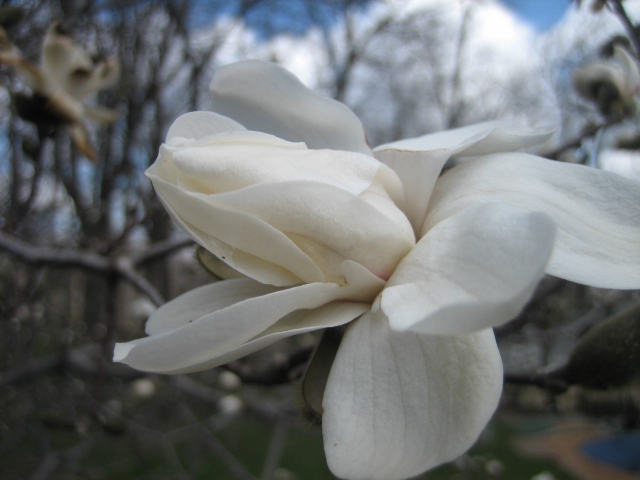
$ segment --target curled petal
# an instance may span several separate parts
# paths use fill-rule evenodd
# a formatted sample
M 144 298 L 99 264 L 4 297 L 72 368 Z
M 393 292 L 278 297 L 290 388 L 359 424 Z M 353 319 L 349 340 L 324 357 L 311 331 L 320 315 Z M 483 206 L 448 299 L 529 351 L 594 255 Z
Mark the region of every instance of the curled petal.
M 526 210 L 544 212 L 554 219 L 558 230 L 553 252 L 546 270 L 549 274 L 580 283 L 603 288 L 640 288 L 640 190 L 637 183 L 612 173 L 575 165 L 560 163 L 521 153 L 491 155 L 456 166 L 442 176 L 437 182 L 422 233 L 426 232 L 448 217 L 478 203 L 501 202 Z
M 450 336 L 431 336 L 390 330 L 382 312 L 364 315 L 349 326 L 340 346 L 328 379 L 323 401 L 324 412 L 322 423 L 325 451 L 330 469 L 338 477 L 353 480 L 397 480 L 412 477 L 461 455 L 475 442 L 496 408 L 502 388 L 502 365 L 492 331 L 484 330 L 470 335 Z
M 623 47 L 619 45 L 614 45 L 614 57 L 623 67 L 626 78 L 626 85 L 629 92 L 633 94 L 637 94 L 640 87 L 640 71 L 638 61 Z
M 385 279 L 389 278 L 401 258 L 405 256 L 414 245 L 413 232 L 404 214 L 387 198 L 390 210 L 395 209 L 395 215 L 391 218 L 359 197 L 328 184 L 313 182 L 298 181 L 259 184 L 240 190 L 219 195 L 210 200 L 232 212 L 242 212 L 264 221 L 279 232 L 283 232 L 320 267 L 327 277 L 325 281 L 335 281 L 341 283 L 339 270 L 344 260 L 352 260 L 362 265 L 379 277 Z
M 259 183 L 279 182 L 299 180 L 317 181 L 333 185 L 357 195 L 364 191 L 371 185 L 379 170 L 387 168 L 369 156 L 352 152 L 329 150 L 310 150 L 302 143 L 292 143 L 271 135 L 252 131 L 237 131 L 206 137 L 192 145 L 177 149 L 173 154 L 173 161 L 180 174 L 177 181 L 183 188 L 204 193 L 220 193 L 239 189 Z
M 287 289 L 279 289 L 259 284 L 251 279 L 236 279 L 219 282 L 202 287 L 175 299 L 159 309 L 151 317 L 147 329 L 151 336 L 116 346 L 113 360 L 125 363 L 139 370 L 163 373 L 183 373 L 205 369 L 247 354 L 283 337 L 315 329 L 346 323 L 364 312 L 366 305 L 354 302 L 338 302 L 329 306 L 339 295 L 339 286 L 328 283 L 315 283 Z M 319 307 L 325 307 L 316 313 L 309 311 Z
M 109 109 L 93 105 L 85 105 L 84 110 L 85 116 L 89 119 L 93 121 L 103 125 L 107 125 L 112 123 L 116 121 L 120 116 L 121 112 L 117 110 Z
M 506 121 L 490 121 L 472 125 L 394 142 L 376 147 L 375 152 L 386 150 L 400 150 L 416 152 L 434 152 L 438 150 L 448 151 L 450 156 L 468 156 L 483 155 L 491 153 L 506 152 L 538 145 L 549 139 L 553 132 L 548 128 L 534 129 L 522 126 Z
M 415 232 L 419 233 L 425 218 L 428 204 L 436 181 L 445 163 L 453 156 L 466 156 L 519 149 L 542 143 L 550 137 L 551 133 L 548 129 L 531 129 L 503 121 L 492 121 L 403 140 L 379 146 L 374 149 L 374 155 L 378 160 L 392 168 L 399 176 L 403 184 L 405 197 L 408 201 L 400 205 L 412 224 Z
M 173 139 L 188 139 L 199 140 L 208 136 L 223 133 L 246 130 L 244 126 L 229 118 L 213 112 L 203 111 L 196 111 L 184 114 L 177 118 L 170 127 L 166 137 L 166 142 L 170 144 L 174 144 Z
M 344 104 L 319 95 L 306 88 L 293 74 L 273 63 L 256 60 L 247 60 L 222 67 L 216 71 L 210 86 L 213 94 L 213 110 L 232 118 L 251 130 L 269 133 L 290 141 L 303 142 L 311 149 L 329 149 L 350 151 L 370 154 L 371 150 L 367 144 L 363 127 L 356 115 Z
M 418 235 L 425 218 L 428 204 L 433 188 L 444 165 L 451 155 L 451 149 L 441 149 L 433 151 L 410 151 L 389 149 L 374 152 L 377 159 L 394 170 L 402 182 L 404 189 L 404 197 L 407 201 L 398 202 L 398 206 L 402 209 L 409 220 L 416 235 Z
M 219 203 L 211 196 L 188 192 L 148 172 L 150 178 L 167 211 L 175 222 L 195 241 L 236 270 L 258 281 L 278 286 L 289 286 L 304 282 L 324 281 L 325 276 L 311 258 L 286 235 L 263 220 L 242 211 L 229 209 L 227 205 Z
M 197 319 L 210 313 L 218 311 L 254 297 L 259 297 L 280 291 L 281 289 L 269 285 L 265 285 L 248 279 L 240 279 L 233 281 L 215 282 L 191 290 L 168 302 L 153 313 L 145 325 L 145 331 L 148 336 L 158 335 L 164 332 L 169 332 L 185 326 Z
M 93 62 L 87 52 L 73 41 L 73 39 L 61 31 L 59 24 L 55 23 L 50 27 L 45 37 L 42 48 L 41 63 L 47 86 L 50 91 L 54 91 L 64 86 L 70 74 L 74 70 L 79 69 L 90 70 Z
M 382 278 L 388 278 L 397 263 L 414 244 L 414 233 L 404 214 L 396 205 L 394 199 L 402 199 L 402 184 L 393 170 L 369 156 L 353 152 L 326 150 L 308 150 L 304 144 L 289 142 L 265 133 L 249 131 L 230 131 L 209 135 L 204 133 L 218 129 L 234 130 L 234 122 L 217 114 L 198 113 L 178 118 L 169 132 L 169 143 L 161 148 L 160 156 L 147 172 L 163 202 L 174 219 L 190 236 L 233 268 L 259 281 L 284 286 L 304 282 L 324 281 L 343 282 L 340 266 L 344 260 L 350 259 L 360 263 Z M 185 138 L 193 128 L 196 138 Z
M 525 305 L 542 276 L 553 247 L 555 226 L 550 218 L 542 213 L 525 211 L 503 204 L 484 204 L 464 210 L 441 222 L 429 231 L 399 265 L 381 295 L 381 307 L 389 319 L 391 328 L 400 331 L 410 330 L 419 333 L 452 335 L 472 332 L 500 325 L 515 317 Z
M 116 83 L 120 76 L 120 62 L 115 58 L 109 58 L 94 64 L 92 59 L 90 69 L 81 68 L 71 71 L 67 78 L 63 87 L 70 95 L 79 100 L 83 101 L 94 96 L 101 90 L 111 87 Z
M 360 263 L 382 278 L 388 278 L 399 261 L 414 245 L 413 233 L 404 214 L 387 198 L 388 208 L 383 212 L 357 196 L 329 184 L 305 181 L 276 182 L 253 185 L 236 191 L 213 195 L 189 192 L 157 176 L 155 167 L 147 172 L 166 208 L 176 223 L 198 243 L 240 272 L 262 282 L 285 286 L 302 282 L 329 281 L 341 282 L 339 269 L 343 261 L 349 259 Z

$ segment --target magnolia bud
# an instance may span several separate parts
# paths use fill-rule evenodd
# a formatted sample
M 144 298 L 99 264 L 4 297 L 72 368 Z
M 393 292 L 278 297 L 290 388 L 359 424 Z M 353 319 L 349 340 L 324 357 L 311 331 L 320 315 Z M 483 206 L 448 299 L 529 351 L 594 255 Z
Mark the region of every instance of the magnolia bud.
M 597 389 L 606 389 L 626 386 L 640 380 L 640 318 L 637 307 L 609 319 L 594 327 L 585 334 L 573 350 L 566 365 L 554 375 L 559 377 L 571 383 Z

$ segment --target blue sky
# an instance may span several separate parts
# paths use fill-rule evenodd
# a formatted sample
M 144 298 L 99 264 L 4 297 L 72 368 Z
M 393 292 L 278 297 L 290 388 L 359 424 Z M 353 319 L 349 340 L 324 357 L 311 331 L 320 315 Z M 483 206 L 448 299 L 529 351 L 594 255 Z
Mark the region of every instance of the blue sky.
M 305 34 L 313 23 L 321 25 L 329 29 L 340 15 L 339 8 L 335 7 L 331 0 L 316 0 L 312 2 L 301 0 L 271 0 L 267 2 L 258 3 L 245 17 L 246 24 L 264 40 L 283 32 L 301 35 Z M 547 30 L 557 22 L 571 5 L 571 0 L 499 0 L 505 5 L 513 10 L 520 19 L 530 24 L 539 31 Z M 240 10 L 241 0 L 194 0 L 193 18 L 194 26 L 202 26 L 218 15 L 236 15 Z M 355 4 L 359 4 L 364 8 L 373 3 L 377 0 L 355 0 Z
M 501 0 L 503 3 L 514 11 L 520 19 L 527 22 L 533 26 L 538 30 L 543 31 L 553 26 L 564 14 L 570 7 L 572 3 L 570 0 Z

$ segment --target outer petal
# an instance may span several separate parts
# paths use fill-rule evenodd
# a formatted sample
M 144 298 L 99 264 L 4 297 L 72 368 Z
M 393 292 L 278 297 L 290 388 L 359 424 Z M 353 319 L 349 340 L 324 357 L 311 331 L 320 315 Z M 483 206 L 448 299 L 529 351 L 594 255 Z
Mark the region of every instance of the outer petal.
M 203 111 L 196 111 L 183 114 L 173 122 L 167 133 L 166 142 L 171 143 L 174 138 L 181 138 L 198 140 L 214 134 L 246 130 L 244 126 L 229 118 L 213 112 Z
M 361 314 L 367 307 L 363 304 L 351 302 L 341 302 L 331 307 L 326 306 L 339 297 L 339 288 L 336 284 L 320 283 L 310 284 L 283 290 L 258 284 L 250 279 L 236 279 L 211 284 L 177 298 L 157 310 L 150 319 L 148 330 L 152 335 L 126 344 L 117 344 L 113 360 L 126 363 L 139 370 L 166 373 L 182 373 L 204 369 L 247 354 L 283 337 L 304 331 L 346 323 Z M 314 315 L 309 310 L 319 307 L 325 308 Z
M 179 172 L 177 182 L 186 189 L 203 193 L 219 193 L 240 189 L 253 184 L 284 181 L 303 180 L 314 180 L 333 185 L 357 195 L 367 189 L 371 185 L 379 170 L 387 168 L 370 156 L 352 152 L 329 150 L 310 150 L 302 143 L 288 142 L 272 135 L 259 132 L 245 131 L 214 135 L 204 138 L 190 146 L 177 149 L 173 154 L 173 161 Z
M 419 152 L 388 149 L 374 152 L 377 159 L 394 170 L 400 178 L 403 184 L 405 201 L 399 204 L 412 226 L 414 231 L 418 236 L 426 214 L 428 203 L 437 179 L 444 165 L 453 151 L 449 149 Z
M 304 282 L 324 281 L 324 274 L 308 255 L 299 248 L 290 238 L 267 223 L 248 213 L 230 210 L 223 205 L 213 202 L 210 196 L 187 192 L 147 171 L 155 188 L 167 211 L 180 228 L 199 244 L 238 271 L 258 281 L 279 286 L 288 286 Z
M 310 91 L 292 74 L 276 64 L 257 60 L 247 60 L 222 67 L 216 71 L 210 86 L 213 94 L 213 110 L 236 120 L 251 130 L 269 133 L 290 141 L 303 141 L 312 149 L 324 149 L 344 150 L 370 154 L 371 151 L 366 141 L 364 130 L 361 123 L 353 112 L 343 104 Z
M 272 294 L 282 289 L 269 285 L 265 285 L 249 279 L 235 279 L 231 281 L 219 281 L 193 289 L 166 303 L 154 312 L 145 324 L 145 333 L 150 336 L 172 331 L 189 324 L 198 318 L 252 298 Z
M 640 288 L 640 190 L 637 183 L 612 173 L 588 168 L 583 166 L 560 163 L 521 153 L 491 155 L 454 167 L 438 180 L 423 229 L 423 234 L 448 217 L 475 204 L 489 202 L 502 202 L 527 210 L 545 212 L 555 220 L 558 230 L 554 250 L 546 270 L 550 274 L 576 282 L 604 288 Z
M 525 211 L 503 204 L 483 204 L 463 211 L 441 222 L 428 232 L 398 266 L 381 295 L 381 308 L 389 319 L 391 328 L 399 331 L 410 330 L 421 333 L 450 335 L 473 332 L 502 324 L 516 316 L 528 301 L 543 273 L 552 250 L 555 236 L 555 226 L 550 218 L 542 213 Z
M 473 155 L 512 150 L 527 147 L 541 143 L 550 137 L 551 132 L 545 129 L 533 129 L 522 127 L 506 121 L 493 121 L 394 142 L 376 147 L 373 152 L 376 158 L 393 169 L 399 176 L 404 186 L 405 198 L 410 200 L 401 207 L 409 219 L 415 231 L 419 233 L 425 218 L 428 204 L 436 181 L 446 161 L 452 156 Z
M 634 95 L 637 94 L 640 87 L 640 69 L 637 60 L 624 48 L 619 45 L 614 45 L 614 56 L 619 63 L 623 66 L 626 77 L 626 84 L 630 94 Z
M 325 451 L 330 469 L 338 477 L 353 480 L 398 480 L 413 476 L 455 458 L 472 446 L 495 410 L 501 393 L 502 365 L 492 331 L 487 330 L 464 336 L 432 336 L 395 332 L 390 329 L 380 310 L 377 314 L 367 314 L 350 325 L 342 341 L 327 383 L 324 398 L 323 432 Z
M 375 147 L 375 153 L 384 150 L 427 151 L 434 151 L 442 149 L 450 150 L 452 156 L 468 156 L 483 155 L 491 153 L 506 152 L 538 145 L 549 139 L 553 132 L 547 128 L 534 129 L 522 126 L 506 121 L 490 121 L 472 125 L 394 142 Z
M 46 79 L 47 86 L 50 91 L 45 93 L 51 93 L 59 88 L 62 88 L 66 80 L 73 69 L 82 68 L 89 70 L 91 67 L 91 60 L 87 53 L 68 36 L 60 32 L 58 24 L 54 24 L 49 29 L 45 37 L 41 54 L 41 63 L 43 72 Z
M 121 69 L 119 61 L 115 58 L 107 58 L 95 64 L 92 59 L 90 69 L 86 70 L 82 68 L 74 71 L 67 77 L 64 88 L 68 93 L 78 100 L 83 101 L 95 96 L 99 91 L 110 87 L 114 85 L 120 77 Z
M 369 309 L 369 305 L 364 303 L 356 303 L 348 301 L 334 301 L 312 310 L 299 310 L 286 316 L 260 334 L 245 343 L 218 356 L 201 363 L 173 373 L 187 373 L 209 369 L 251 354 L 287 337 L 324 329 L 340 326 L 348 323 L 361 315 Z

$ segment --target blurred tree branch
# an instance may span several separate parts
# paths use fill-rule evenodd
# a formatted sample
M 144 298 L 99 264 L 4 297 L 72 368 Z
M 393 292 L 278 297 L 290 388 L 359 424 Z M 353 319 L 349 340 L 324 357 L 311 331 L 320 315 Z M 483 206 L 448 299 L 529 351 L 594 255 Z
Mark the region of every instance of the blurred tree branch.
M 138 262 L 132 261 L 126 257 L 109 258 L 95 253 L 35 246 L 0 231 L 0 248 L 11 253 L 26 263 L 36 266 L 44 266 L 64 268 L 77 268 L 102 274 L 115 274 L 129 281 L 142 292 L 147 295 L 156 306 L 162 305 L 165 301 L 153 285 L 132 267 Z M 169 246 L 165 246 L 156 253 L 156 258 L 172 252 L 182 244 L 177 242 L 179 246 L 173 243 Z
M 633 23 L 622 4 L 622 0 L 609 0 L 608 4 L 613 11 L 619 18 L 625 29 L 634 49 L 637 58 L 640 54 L 640 39 L 639 30 L 637 26 L 633 24 Z
M 584 141 L 597 135 L 602 130 L 616 124 L 620 123 L 620 120 L 615 120 L 597 124 L 591 124 L 586 126 L 578 137 L 568 141 L 551 151 L 546 153 L 542 153 L 542 156 L 554 160 L 559 160 L 564 153 L 575 148 L 579 148 Z
M 68 371 L 87 376 L 94 377 L 98 370 L 102 346 L 95 344 L 93 345 L 86 345 L 57 353 L 38 357 L 10 369 L 0 372 L 0 387 L 26 381 L 39 374 L 57 370 Z M 143 372 L 136 371 L 125 365 L 116 363 L 109 363 L 106 367 L 106 375 L 132 380 L 144 376 Z

